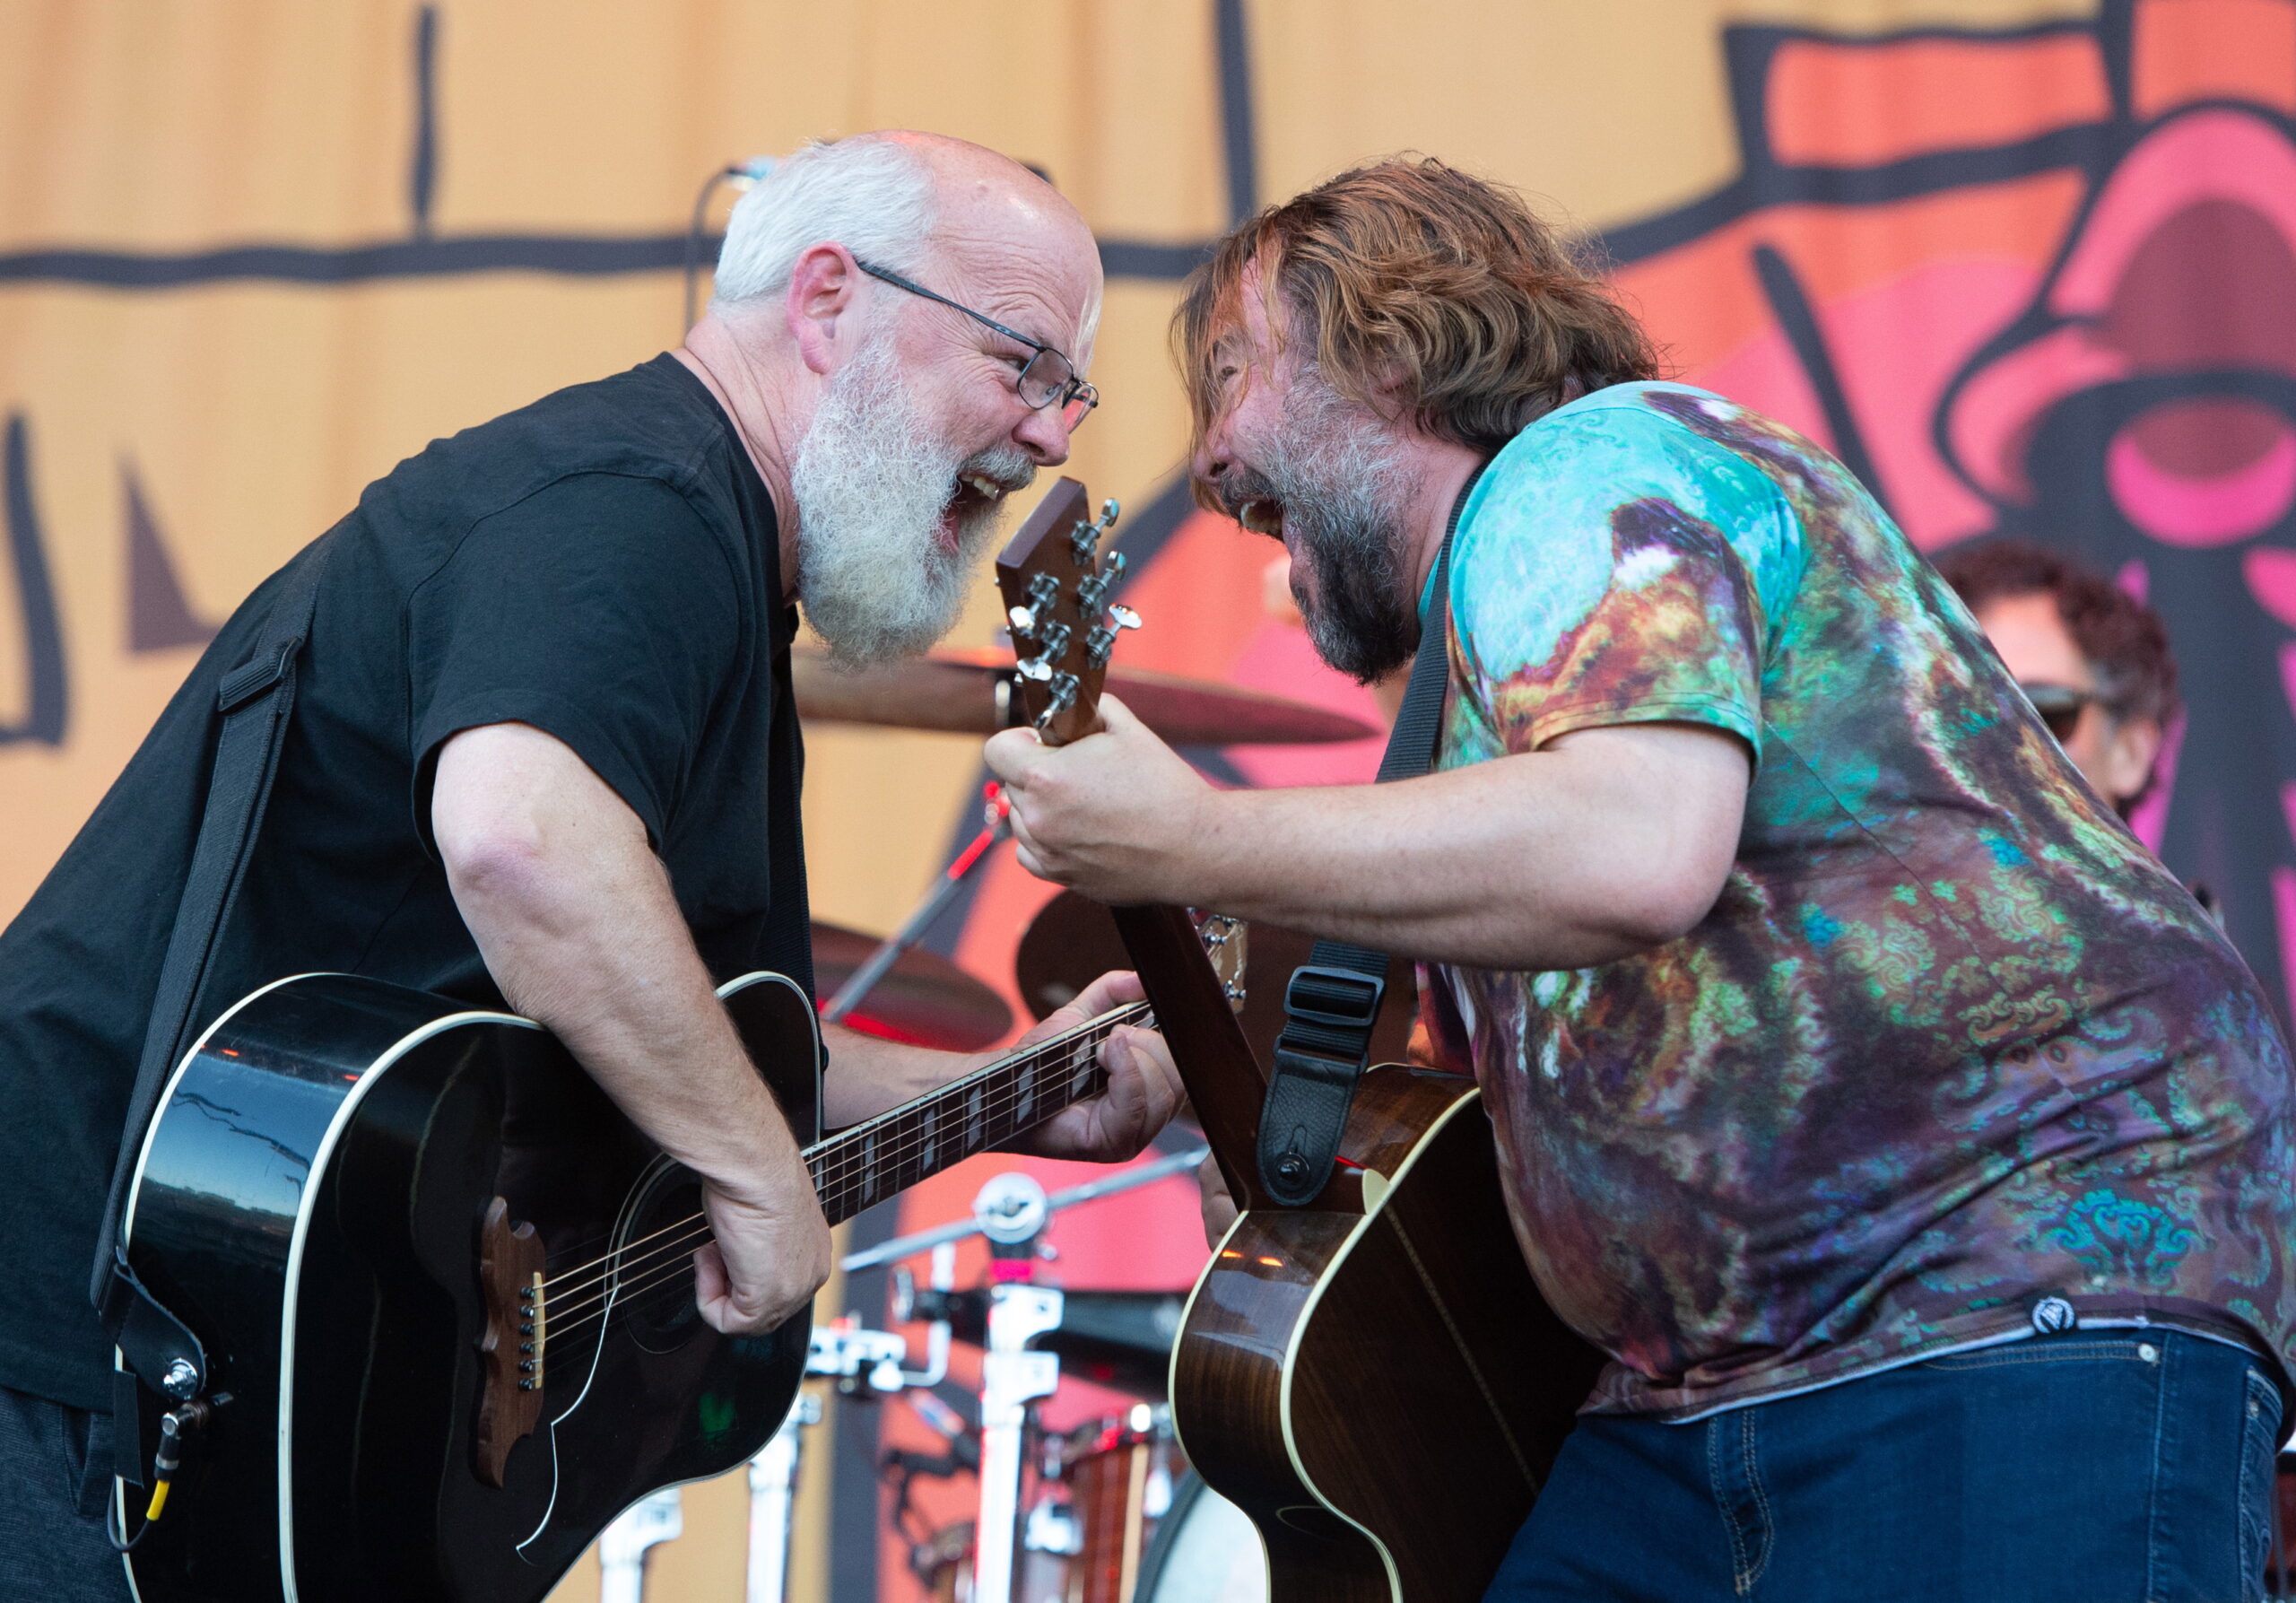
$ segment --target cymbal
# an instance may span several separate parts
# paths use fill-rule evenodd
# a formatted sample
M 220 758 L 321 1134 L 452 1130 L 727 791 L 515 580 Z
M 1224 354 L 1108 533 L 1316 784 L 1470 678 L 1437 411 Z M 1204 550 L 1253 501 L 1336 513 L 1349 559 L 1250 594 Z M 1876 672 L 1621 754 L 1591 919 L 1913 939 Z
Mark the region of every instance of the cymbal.
M 1022 939 L 1015 957 L 1016 980 L 1024 1003 L 1039 1020 L 1070 1000 L 1103 972 L 1133 967 L 1107 907 L 1065 889 L 1040 910 Z M 1302 932 L 1257 921 L 1249 923 L 1245 974 L 1246 1000 L 1239 1018 L 1244 1035 L 1264 1067 L 1272 1062 L 1275 1040 L 1285 1024 L 1284 993 L 1294 969 L 1307 963 L 1316 937 Z M 1405 1061 L 1417 1000 L 1413 969 L 1394 962 L 1371 1040 L 1370 1063 Z
M 989 649 L 944 650 L 851 672 L 832 666 L 824 652 L 792 651 L 795 695 L 801 718 L 807 721 L 862 723 L 987 736 L 1004 726 L 998 683 L 1013 672 L 1009 652 Z M 1205 745 L 1333 743 L 1368 738 L 1380 732 L 1372 725 L 1346 714 L 1257 691 L 1181 676 L 1112 666 L 1106 687 L 1159 736 L 1176 745 Z
M 1010 1007 L 996 991 L 944 957 L 913 947 L 902 954 L 842 1023 L 865 1033 L 947 1050 L 972 1051 L 988 1047 L 1006 1034 L 1013 1024 Z M 817 995 L 829 998 L 877 947 L 881 937 L 817 920 L 811 927 Z

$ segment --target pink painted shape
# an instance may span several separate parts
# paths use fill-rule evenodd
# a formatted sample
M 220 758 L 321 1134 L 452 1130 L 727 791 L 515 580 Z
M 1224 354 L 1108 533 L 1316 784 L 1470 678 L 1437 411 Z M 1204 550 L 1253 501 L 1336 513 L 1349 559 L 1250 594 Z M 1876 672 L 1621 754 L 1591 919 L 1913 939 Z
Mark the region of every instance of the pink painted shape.
M 2296 553 L 2282 548 L 2259 545 L 2243 553 L 2242 571 L 2248 590 L 2263 609 L 2283 624 L 2296 629 Z
M 2118 572 L 2115 582 L 2121 590 L 2142 605 L 2149 602 L 2149 571 L 2142 559 L 2130 559 Z
M 1823 307 L 1820 313 L 1851 408 L 1859 420 L 1892 507 L 1916 546 L 1928 551 L 1993 527 L 1993 513 L 1938 455 L 1931 430 L 1936 405 L 1946 385 L 1977 347 L 2022 311 L 2037 287 L 2040 274 L 2022 261 L 1965 259 L 1934 263 Z
M 1257 631 L 1227 676 L 1234 684 L 1285 696 L 1362 719 L 1384 731 L 1378 737 L 1326 745 L 1235 747 L 1228 752 L 1232 763 L 1257 787 L 1370 783 L 1376 774 L 1387 719 L 1370 692 L 1324 665 L 1317 656 L 1303 627 L 1270 619 Z
M 2268 876 L 2273 902 L 2286 995 L 2296 998 L 2296 871 L 2285 867 L 2275 866 L 2270 869 Z
M 2163 221 L 2197 201 L 2220 198 L 2248 206 L 2274 223 L 2284 237 L 2296 243 L 2296 152 L 2284 135 L 2251 113 L 2213 109 L 2173 119 L 2146 136 L 2117 167 L 2083 227 L 2080 239 L 2049 294 L 2050 309 L 2061 317 L 2093 316 L 2102 313 L 2130 259 Z
M 1801 434 L 1829 450 L 1836 447 L 1805 371 L 1786 338 L 1774 327 L 1723 358 L 1705 367 L 1682 374 L 1683 381 L 1715 391 Z
M 2278 660 L 2283 693 L 2292 710 L 2296 710 L 2296 641 L 2282 644 L 2278 655 Z
M 1961 465 L 1987 489 L 2004 499 L 2022 502 L 2032 498 L 2022 459 L 2025 429 L 2058 399 L 2075 391 L 2125 378 L 2131 369 L 2125 356 L 2095 344 L 2086 327 L 2063 327 L 2012 351 L 1978 371 L 1954 399 L 1946 424 L 1951 448 Z
M 2030 264 L 1970 257 L 1936 262 L 1823 305 L 1819 315 L 1848 400 L 1893 509 L 1914 544 L 1927 551 L 1991 527 L 1990 511 L 1939 457 L 1931 440 L 1930 420 L 1944 386 L 1976 346 L 2006 323 L 2030 297 L 2039 274 Z M 1832 443 L 1797 359 L 1774 329 L 1687 379 L 1725 394 L 1831 448 Z
M 2133 522 L 2160 541 L 2182 547 L 2209 547 L 2243 539 L 2280 520 L 2296 496 L 2296 432 L 2283 429 L 2262 457 L 2244 467 L 2199 479 L 2161 467 L 2148 457 L 2127 428 L 2110 441 L 2106 453 L 2106 481 L 2117 504 Z
M 2187 716 L 2180 711 L 2163 731 L 2161 746 L 2155 759 L 2152 780 L 2142 801 L 2130 810 L 2127 822 L 2131 830 L 2144 845 L 2157 856 L 2161 850 L 2176 781 L 2179 761 L 2187 729 Z

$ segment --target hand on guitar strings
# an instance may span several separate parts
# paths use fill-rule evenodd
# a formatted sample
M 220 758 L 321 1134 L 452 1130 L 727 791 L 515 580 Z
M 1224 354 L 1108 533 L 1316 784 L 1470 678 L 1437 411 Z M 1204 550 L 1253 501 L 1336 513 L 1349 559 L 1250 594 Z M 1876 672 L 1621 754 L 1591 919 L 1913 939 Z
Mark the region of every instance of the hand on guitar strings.
M 829 1230 L 810 1182 L 796 1188 L 770 1184 L 751 1187 L 712 1180 L 704 1181 L 702 1196 L 713 1237 L 694 1254 L 696 1302 L 703 1320 L 726 1335 L 755 1335 L 772 1330 L 809 1302 L 829 1275 L 832 1259 Z
M 1221 795 L 1114 695 L 1103 695 L 1098 703 L 1104 728 L 1063 747 L 1048 746 L 1029 728 L 1006 730 L 988 740 L 984 760 L 1005 788 L 1020 863 L 1031 872 L 1108 904 L 1191 901 L 1175 880 L 1175 867 L 1211 843 Z
M 1121 1025 L 1100 1046 L 1100 1059 L 1109 1076 L 1106 1091 L 1071 1105 L 1013 1144 L 1014 1149 L 1037 1156 L 1110 1163 L 1126 1161 L 1140 1153 L 1173 1117 L 1184 1095 L 1169 1049 L 1161 1035 L 1150 1030 Z M 1022 1037 L 1015 1048 L 1052 1038 L 1118 1007 L 1144 999 L 1144 991 L 1136 975 L 1128 971 L 1106 973 Z

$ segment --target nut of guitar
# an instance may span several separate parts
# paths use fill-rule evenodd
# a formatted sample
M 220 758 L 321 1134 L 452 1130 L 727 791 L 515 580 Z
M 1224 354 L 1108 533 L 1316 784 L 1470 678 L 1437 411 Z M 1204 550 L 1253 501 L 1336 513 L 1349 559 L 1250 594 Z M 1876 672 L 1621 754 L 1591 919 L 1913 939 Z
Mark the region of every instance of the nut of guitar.
M 490 1203 L 480 1229 L 478 1274 L 485 1315 L 484 1330 L 477 1344 L 483 1365 L 483 1387 L 473 1439 L 474 1469 L 486 1485 L 503 1486 L 507 1459 L 517 1441 L 533 1431 L 542 1417 L 548 1329 L 544 1244 L 530 1222 L 511 1224 L 507 1200 L 498 1196 Z

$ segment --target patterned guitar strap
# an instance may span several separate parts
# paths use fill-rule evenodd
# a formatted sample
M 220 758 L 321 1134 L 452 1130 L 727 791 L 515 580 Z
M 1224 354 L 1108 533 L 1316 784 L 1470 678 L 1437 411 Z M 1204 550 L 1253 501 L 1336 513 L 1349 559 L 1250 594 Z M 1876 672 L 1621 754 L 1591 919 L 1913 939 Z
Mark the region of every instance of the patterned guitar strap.
M 1344 941 L 1319 939 L 1290 980 L 1285 995 L 1286 1025 L 1277 1038 L 1259 1128 L 1257 1159 L 1262 1182 L 1270 1198 L 1285 1207 L 1303 1207 L 1319 1195 L 1331 1172 L 1387 984 L 1388 954 Z M 1433 593 L 1402 704 L 1377 774 L 1378 784 L 1416 777 L 1431 771 L 1439 747 L 1441 718 L 1448 676 L 1448 571 L 1456 527 L 1483 469 L 1476 467 L 1452 503 L 1434 573 Z

